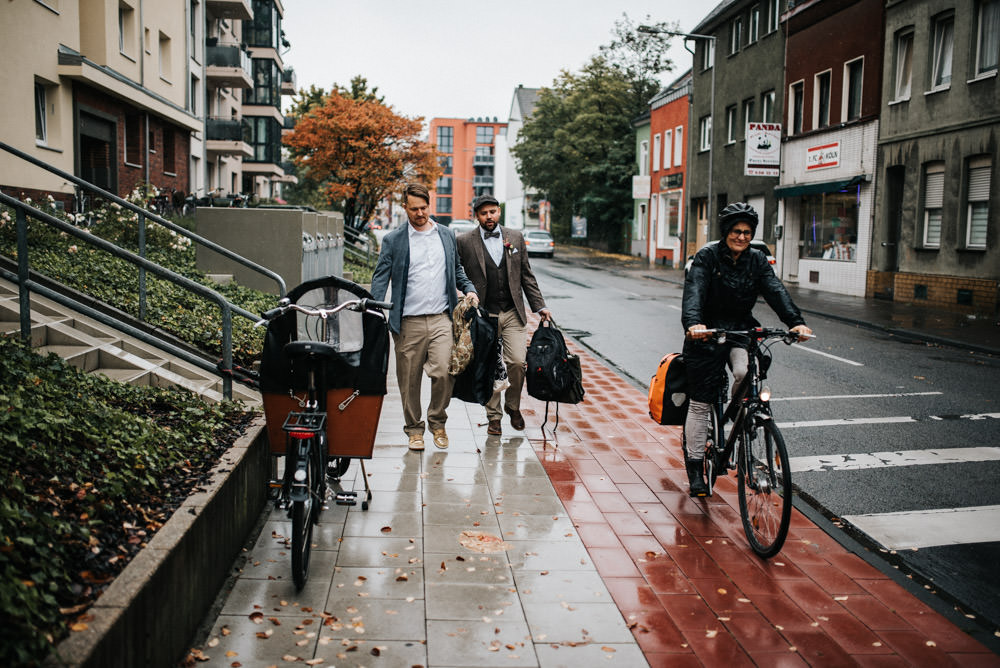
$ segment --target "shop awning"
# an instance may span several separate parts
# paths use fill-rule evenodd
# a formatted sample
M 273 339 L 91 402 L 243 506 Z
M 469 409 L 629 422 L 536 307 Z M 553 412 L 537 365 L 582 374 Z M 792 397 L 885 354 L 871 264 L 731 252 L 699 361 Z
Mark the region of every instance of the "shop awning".
M 869 181 L 868 175 L 864 174 L 860 174 L 848 179 L 822 182 L 793 184 L 775 187 L 775 193 L 778 198 L 784 198 L 805 195 L 837 192 L 857 185 L 861 183 Z

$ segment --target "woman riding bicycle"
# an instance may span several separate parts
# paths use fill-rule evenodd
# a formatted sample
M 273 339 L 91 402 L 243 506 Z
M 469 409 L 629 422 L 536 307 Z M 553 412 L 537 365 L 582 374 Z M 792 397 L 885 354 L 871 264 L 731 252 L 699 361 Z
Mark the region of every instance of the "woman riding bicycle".
M 707 496 L 708 489 L 704 476 L 703 459 L 713 403 L 726 382 L 725 367 L 728 362 L 734 376 L 734 391 L 747 372 L 748 356 L 743 343 L 731 341 L 720 345 L 710 340 L 710 329 L 749 329 L 761 325 L 753 316 L 752 309 L 759 296 L 763 296 L 785 325 L 805 339 L 812 333 L 781 281 L 775 274 L 763 252 L 749 246 L 758 225 L 758 215 L 750 205 L 740 202 L 730 204 L 721 211 L 719 217 L 721 241 L 708 244 L 698 251 L 686 276 L 682 304 L 682 323 L 687 334 L 683 350 L 686 365 L 690 403 L 685 424 L 685 463 L 692 497 Z

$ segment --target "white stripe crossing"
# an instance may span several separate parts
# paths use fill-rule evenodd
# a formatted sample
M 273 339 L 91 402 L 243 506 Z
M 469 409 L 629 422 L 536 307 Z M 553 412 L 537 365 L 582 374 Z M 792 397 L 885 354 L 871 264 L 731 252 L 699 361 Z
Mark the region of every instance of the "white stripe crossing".
M 810 347 L 798 344 L 793 344 L 791 348 L 823 356 L 854 366 L 864 366 L 863 363 L 858 362 L 844 358 Z
M 1000 413 L 981 413 L 979 414 L 968 414 L 949 416 L 936 416 L 932 415 L 921 418 L 910 416 L 894 416 L 863 418 L 847 418 L 809 421 L 781 422 L 776 423 L 780 429 L 788 429 L 812 427 L 846 426 L 868 424 L 889 424 L 912 423 L 927 421 L 941 421 L 959 419 L 976 421 L 990 419 L 1000 419 Z
M 893 393 L 866 394 L 848 395 L 837 395 L 790 397 L 772 397 L 770 402 L 787 401 L 794 401 L 813 400 L 820 401 L 840 399 L 857 399 L 880 398 L 895 398 L 925 396 L 935 396 L 942 395 L 943 392 L 933 391 L 927 392 Z
M 842 517 L 886 548 L 893 550 L 921 548 L 949 545 L 1000 541 L 1000 505 L 974 507 L 937 509 L 876 514 L 846 515 Z
M 936 450 L 918 450 L 849 454 L 791 457 L 789 462 L 792 472 L 843 471 L 918 465 L 932 465 L 956 463 L 994 461 L 1000 460 L 1000 447 L 971 447 Z

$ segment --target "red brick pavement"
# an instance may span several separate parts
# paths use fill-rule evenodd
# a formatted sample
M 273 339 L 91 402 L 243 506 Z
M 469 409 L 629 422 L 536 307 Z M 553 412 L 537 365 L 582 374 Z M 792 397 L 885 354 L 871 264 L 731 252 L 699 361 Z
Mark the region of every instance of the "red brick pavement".
M 839 543 L 794 508 L 789 536 L 782 552 L 768 562 L 757 557 L 748 546 L 739 516 L 734 475 L 719 480 L 712 499 L 690 499 L 682 460 L 680 428 L 657 426 L 647 415 L 646 397 L 574 342 L 566 342 L 581 359 L 586 395 L 583 404 L 560 405 L 558 429 L 553 435 L 554 411 L 551 404 L 545 439 L 539 431 L 545 404 L 526 396 L 521 406 L 529 421 L 529 437 L 594 562 L 651 666 L 850 666 L 1000 666 L 1000 657 Z

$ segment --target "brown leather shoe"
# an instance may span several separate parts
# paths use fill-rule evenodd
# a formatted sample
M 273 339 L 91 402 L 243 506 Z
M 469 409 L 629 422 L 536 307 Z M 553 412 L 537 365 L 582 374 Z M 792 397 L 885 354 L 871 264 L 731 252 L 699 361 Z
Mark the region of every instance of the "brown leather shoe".
M 519 410 L 507 410 L 507 412 L 510 417 L 511 425 L 515 430 L 522 431 L 525 429 L 525 422 Z
M 488 424 L 487 433 L 490 435 L 501 435 L 502 433 L 501 421 L 499 419 L 495 420 L 489 420 Z

